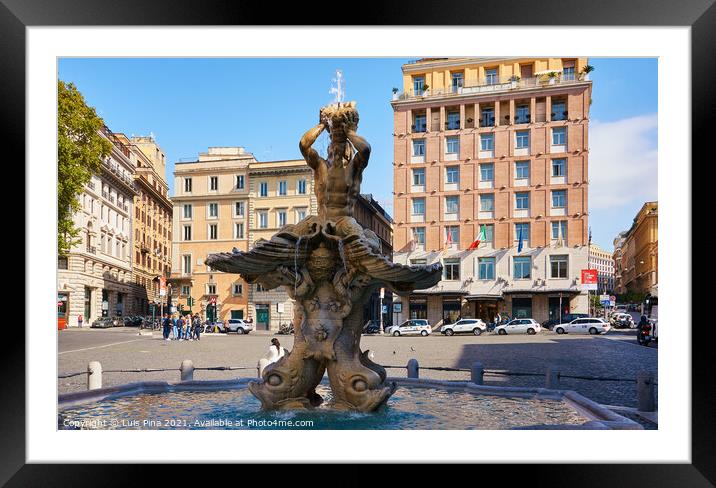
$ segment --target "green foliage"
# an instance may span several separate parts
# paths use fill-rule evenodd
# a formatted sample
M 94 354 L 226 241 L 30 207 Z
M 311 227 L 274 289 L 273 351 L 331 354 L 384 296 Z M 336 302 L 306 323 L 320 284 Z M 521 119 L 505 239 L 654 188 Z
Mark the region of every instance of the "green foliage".
M 65 257 L 69 249 L 78 242 L 79 229 L 75 229 L 72 218 L 73 214 L 81 208 L 77 197 L 81 194 L 92 175 L 100 172 L 101 161 L 110 155 L 112 144 L 97 132 L 105 125 L 93 107 L 87 105 L 82 95 L 72 83 L 67 84 L 59 79 L 58 84 L 58 240 L 58 254 Z

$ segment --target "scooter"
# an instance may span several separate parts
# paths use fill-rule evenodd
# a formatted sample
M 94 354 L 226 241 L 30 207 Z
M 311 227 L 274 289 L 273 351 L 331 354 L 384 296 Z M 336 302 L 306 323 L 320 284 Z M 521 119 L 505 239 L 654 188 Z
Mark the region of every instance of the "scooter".
M 641 330 L 637 335 L 637 340 L 638 344 L 643 345 L 648 347 L 652 339 L 651 330 L 652 329 L 651 325 L 644 325 Z

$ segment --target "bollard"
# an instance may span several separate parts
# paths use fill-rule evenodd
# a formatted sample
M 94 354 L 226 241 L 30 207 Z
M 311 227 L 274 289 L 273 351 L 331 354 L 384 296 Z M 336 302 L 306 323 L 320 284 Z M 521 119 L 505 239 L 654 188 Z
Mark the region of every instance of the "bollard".
M 560 373 L 558 369 L 553 366 L 548 366 L 546 373 L 546 383 L 545 387 L 549 389 L 559 389 L 559 379 Z
M 102 367 L 100 362 L 96 361 L 92 361 L 88 363 L 88 376 L 87 374 L 88 387 L 87 385 L 88 390 L 101 389 L 102 387 Z
M 410 359 L 407 364 L 407 377 L 410 378 L 419 378 L 419 365 L 417 360 L 415 359 Z
M 483 385 L 484 368 L 481 362 L 473 362 L 471 370 L 471 382 L 478 385 Z
M 642 371 L 637 374 L 637 396 L 638 410 L 645 412 L 652 412 L 656 411 L 655 391 L 654 384 L 654 374 L 644 371 Z
M 193 381 L 193 376 L 194 368 L 192 360 L 183 360 L 180 367 L 181 381 Z

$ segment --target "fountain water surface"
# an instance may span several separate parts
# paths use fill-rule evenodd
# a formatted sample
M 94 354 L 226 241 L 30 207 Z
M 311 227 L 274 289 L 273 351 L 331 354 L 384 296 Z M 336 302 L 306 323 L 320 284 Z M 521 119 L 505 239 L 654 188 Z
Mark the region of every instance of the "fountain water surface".
M 314 173 L 318 215 L 308 217 L 296 224 L 285 226 L 269 240 L 258 240 L 251 251 L 213 254 L 207 257 L 206 263 L 214 269 L 239 274 L 249 283 L 260 283 L 266 290 L 284 286 L 295 302 L 294 309 L 295 337 L 293 350 L 279 361 L 265 368 L 260 381 L 249 383 L 249 390 L 260 400 L 263 410 L 317 407 L 324 400 L 315 389 L 327 370 L 332 395 L 331 408 L 365 412 L 377 410 L 395 392 L 396 384 L 386 381 L 386 370 L 369 359 L 367 351 L 361 351 L 362 305 L 376 288 L 385 287 L 401 294 L 435 285 L 440 279 L 442 268 L 441 264 L 408 266 L 393 263 L 381 255 L 380 241 L 373 231 L 361 227 L 353 217 L 355 203 L 360 191 L 362 175 L 368 163 L 371 149 L 366 140 L 357 134 L 359 117 L 354 102 L 338 102 L 321 109 L 318 124 L 304 134 L 300 142 L 301 153 Z M 325 160 L 312 146 L 323 131 L 329 132 L 330 142 Z

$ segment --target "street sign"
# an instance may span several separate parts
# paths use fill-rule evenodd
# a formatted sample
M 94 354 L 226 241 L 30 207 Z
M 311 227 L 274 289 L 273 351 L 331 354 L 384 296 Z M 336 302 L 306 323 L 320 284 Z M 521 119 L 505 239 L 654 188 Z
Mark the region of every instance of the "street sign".
M 401 313 L 402 311 L 402 303 L 400 302 L 398 302 L 393 304 L 393 312 L 396 313 Z
M 609 300 L 610 298 L 610 301 L 614 302 L 616 301 L 616 297 L 614 295 L 610 295 Z
M 217 299 L 215 296 L 213 296 L 210 298 L 210 302 L 212 305 L 216 305 Z
M 581 272 L 581 282 L 583 290 L 597 290 L 598 285 L 597 276 L 597 269 L 582 269 Z
M 387 305 L 383 305 L 382 308 L 382 313 L 384 314 L 388 313 L 388 307 Z
M 277 302 L 277 313 L 281 314 L 284 313 L 284 303 L 282 302 Z
M 161 276 L 159 282 L 160 280 L 160 296 L 166 296 L 167 290 L 166 282 L 166 278 L 163 276 Z

